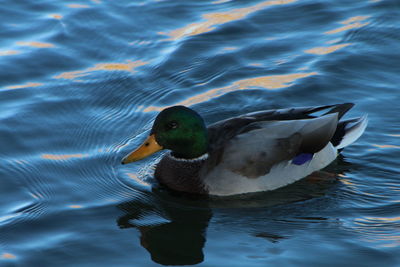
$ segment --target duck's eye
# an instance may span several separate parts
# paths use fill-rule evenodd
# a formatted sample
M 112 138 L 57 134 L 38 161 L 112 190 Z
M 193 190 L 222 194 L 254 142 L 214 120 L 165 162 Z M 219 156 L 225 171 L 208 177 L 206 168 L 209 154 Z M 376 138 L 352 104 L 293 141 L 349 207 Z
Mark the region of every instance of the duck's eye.
M 176 121 L 172 121 L 167 124 L 168 129 L 176 129 L 178 127 L 178 123 Z

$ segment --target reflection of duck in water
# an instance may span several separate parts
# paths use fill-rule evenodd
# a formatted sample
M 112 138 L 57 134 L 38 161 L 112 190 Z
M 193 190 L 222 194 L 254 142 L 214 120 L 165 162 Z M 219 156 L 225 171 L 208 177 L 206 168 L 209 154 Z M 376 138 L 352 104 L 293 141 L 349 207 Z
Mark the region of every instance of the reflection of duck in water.
M 291 206 L 291 204 L 300 203 L 308 199 L 324 195 L 333 186 L 332 174 L 324 172 L 314 175 L 309 179 L 304 179 L 295 184 L 287 186 L 271 192 L 262 192 L 255 194 L 250 194 L 219 198 L 192 198 L 183 197 L 179 194 L 173 194 L 169 191 L 155 189 L 151 192 L 133 200 L 117 205 L 124 214 L 118 218 L 117 223 L 120 228 L 137 228 L 140 232 L 140 243 L 149 253 L 154 262 L 165 265 L 193 265 L 204 261 L 207 255 L 204 249 L 206 242 L 211 242 L 210 247 L 218 246 L 220 236 L 207 239 L 206 233 L 213 215 L 213 211 L 217 213 L 217 219 L 213 222 L 219 229 L 222 224 L 225 229 L 239 225 L 241 230 L 251 238 L 256 237 L 274 243 L 290 238 L 298 227 L 299 219 L 303 221 L 309 218 L 309 209 L 300 210 L 297 205 Z M 313 204 L 320 208 L 320 202 L 309 203 L 307 207 L 313 211 Z M 326 219 L 312 217 L 312 222 Z M 288 218 L 295 219 L 294 224 L 287 222 Z
M 137 201 L 133 201 L 120 204 L 119 208 L 125 212 L 126 214 L 118 219 L 118 223 L 119 227 L 124 228 L 133 227 L 139 229 L 141 233 L 140 242 L 143 247 L 149 252 L 153 261 L 165 265 L 191 265 L 201 263 L 204 259 L 203 248 L 206 240 L 205 233 L 210 219 L 212 215 L 211 210 L 207 208 L 191 208 L 178 206 L 151 198 L 156 203 L 146 204 Z M 142 222 L 146 216 L 152 217 L 155 222 Z
M 118 208 L 125 213 L 116 222 L 120 228 L 137 228 L 140 232 L 140 244 L 150 253 L 152 261 L 165 265 L 193 265 L 204 261 L 207 256 L 203 251 L 206 241 L 206 234 L 209 223 L 216 209 L 217 213 L 226 212 L 223 216 L 218 216 L 216 224 L 230 228 L 229 224 L 240 225 L 240 229 L 248 230 L 249 222 L 246 218 L 250 217 L 252 222 L 259 222 L 259 227 L 252 225 L 248 235 L 254 237 L 261 238 L 273 243 L 276 243 L 293 235 L 293 230 L 298 228 L 298 221 L 293 225 L 286 223 L 289 214 L 291 218 L 296 213 L 296 217 L 302 220 L 307 220 L 310 212 L 305 208 L 304 214 L 295 204 L 292 208 L 291 204 L 300 203 L 308 199 L 323 196 L 336 183 L 335 174 L 326 172 L 315 172 L 306 179 L 301 180 L 294 184 L 269 192 L 263 192 L 225 197 L 208 197 L 183 194 L 154 188 L 150 193 L 145 193 L 138 198 L 118 205 Z M 340 159 L 340 165 L 344 167 L 347 163 Z M 313 209 L 313 203 L 309 204 L 308 208 Z M 313 222 L 320 219 L 312 216 Z M 320 206 L 319 202 L 315 202 L 315 206 Z M 211 238 L 211 242 L 219 242 L 217 241 Z M 336 172 L 338 166 L 333 166 Z
M 174 190 L 192 193 L 216 195 L 230 195 L 261 191 L 273 190 L 294 182 L 312 173 L 325 167 L 337 157 L 338 151 L 352 143 L 360 137 L 367 125 L 366 117 L 357 118 L 343 121 L 339 121 L 344 114 L 354 105 L 350 103 L 325 106 L 264 111 L 247 114 L 215 123 L 206 128 L 203 119 L 194 111 L 184 106 L 175 106 L 164 110 L 157 116 L 148 139 L 136 150 L 124 158 L 122 163 L 127 163 L 139 160 L 152 154 L 162 149 L 168 149 L 173 151 L 165 155 L 157 166 L 155 176 L 160 183 Z M 319 116 L 314 114 L 321 111 L 326 113 Z

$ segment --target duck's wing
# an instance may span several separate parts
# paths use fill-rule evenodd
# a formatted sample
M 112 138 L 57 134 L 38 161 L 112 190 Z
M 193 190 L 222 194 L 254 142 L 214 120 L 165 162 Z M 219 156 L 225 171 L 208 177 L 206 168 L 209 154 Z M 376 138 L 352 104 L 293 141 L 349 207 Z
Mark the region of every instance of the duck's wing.
M 216 166 L 222 164 L 233 171 L 249 177 L 257 177 L 266 174 L 276 164 L 283 161 L 292 159 L 298 155 L 304 153 L 312 154 L 317 152 L 324 148 L 331 140 L 336 130 L 338 123 L 338 118 L 342 116 L 351 106 L 345 105 L 335 105 L 322 107 L 275 110 L 247 114 L 243 116 L 223 121 L 209 127 L 210 141 L 210 156 L 206 169 L 211 170 Z M 330 109 L 322 117 L 315 117 L 311 114 L 328 109 Z
M 270 110 L 248 113 L 238 117 L 231 118 L 212 124 L 208 127 L 210 149 L 213 150 L 218 147 L 222 146 L 228 141 L 235 136 L 242 133 L 253 130 L 259 127 L 255 122 L 268 121 L 295 120 L 315 118 L 318 117 L 314 114 L 322 111 L 326 111 L 323 115 L 337 113 L 339 119 L 350 109 L 355 105 L 352 103 L 345 103 L 343 104 L 329 105 L 313 107 L 307 107 L 283 109 Z

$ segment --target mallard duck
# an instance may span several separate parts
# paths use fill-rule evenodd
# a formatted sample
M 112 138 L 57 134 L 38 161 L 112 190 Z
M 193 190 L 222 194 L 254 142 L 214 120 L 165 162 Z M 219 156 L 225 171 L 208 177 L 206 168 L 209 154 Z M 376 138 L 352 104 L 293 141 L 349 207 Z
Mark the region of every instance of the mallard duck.
M 325 167 L 335 159 L 341 149 L 351 144 L 361 136 L 367 125 L 367 116 L 341 121 L 342 116 L 355 104 L 349 103 L 333 105 L 271 110 L 267 110 L 250 113 L 217 122 L 206 127 L 203 119 L 196 111 L 184 106 L 175 106 L 167 108 L 160 112 L 154 122 L 150 134 L 143 144 L 134 151 L 123 158 L 122 164 L 138 161 L 162 149 L 171 150 L 165 154 L 157 165 L 155 171 L 155 178 L 163 185 L 172 190 L 190 193 L 223 196 L 273 190 L 297 181 Z

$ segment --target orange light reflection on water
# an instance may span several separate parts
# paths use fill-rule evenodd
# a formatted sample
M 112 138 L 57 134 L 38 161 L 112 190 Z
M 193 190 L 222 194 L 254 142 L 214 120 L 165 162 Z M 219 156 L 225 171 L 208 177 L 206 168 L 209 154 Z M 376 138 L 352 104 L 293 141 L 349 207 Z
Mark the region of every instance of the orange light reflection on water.
M 148 62 L 140 61 L 142 60 L 139 60 L 135 61 L 127 61 L 123 63 L 101 63 L 97 64 L 93 67 L 88 68 L 83 70 L 67 72 L 62 73 L 58 75 L 54 76 L 54 78 L 59 79 L 75 79 L 77 78 L 86 76 L 95 71 L 124 71 L 133 73 L 135 72 L 135 68 L 148 64 Z
M 22 53 L 21 52 L 17 50 L 2 50 L 4 51 L 0 51 L 0 56 L 7 56 L 14 55 Z
M 16 259 L 16 256 L 14 254 L 8 253 L 3 253 L 1 256 L 2 259 Z
M 66 5 L 67 7 L 72 8 L 87 8 L 91 7 L 89 5 L 77 4 L 70 4 Z
M 225 87 L 213 89 L 186 99 L 176 104 L 177 105 L 182 105 L 189 106 L 209 100 L 221 96 L 230 92 L 241 90 L 253 89 L 257 89 L 262 88 L 272 90 L 276 89 L 285 88 L 291 86 L 296 80 L 318 74 L 317 72 L 311 72 L 307 73 L 297 73 L 282 75 L 275 75 L 258 77 L 241 80 L 235 82 Z M 151 106 L 144 109 L 144 112 L 160 111 L 166 107 Z
M 197 35 L 208 32 L 214 30 L 216 26 L 237 20 L 242 19 L 250 14 L 263 9 L 270 6 L 290 4 L 298 0 L 271 0 L 269 1 L 265 1 L 255 5 L 247 7 L 234 9 L 224 12 L 209 13 L 202 16 L 204 20 L 200 22 L 192 23 L 181 28 L 176 29 L 169 32 L 161 32 L 159 33 L 170 37 L 166 40 L 177 40 L 183 38 L 187 36 L 192 36 Z M 219 1 L 213 3 L 215 4 L 219 2 Z
M 396 247 L 400 246 L 400 236 L 398 231 L 394 231 L 399 227 L 397 227 L 400 221 L 400 217 L 379 217 L 365 216 L 367 217 L 358 218 L 354 220 L 355 225 L 357 225 L 362 232 L 367 232 L 364 240 L 368 242 L 384 242 L 379 244 L 380 247 Z
M 44 84 L 42 83 L 25 83 L 27 84 L 17 85 L 16 85 L 5 87 L 5 89 L 18 89 L 25 88 L 36 87 L 41 86 Z
M 22 46 L 27 46 L 39 48 L 48 48 L 55 47 L 55 45 L 50 43 L 38 42 L 34 41 L 28 42 L 24 42 L 20 41 L 22 42 L 16 42 L 17 45 Z
M 84 207 L 81 205 L 70 205 L 67 207 L 74 209 L 80 209 Z
M 340 49 L 348 46 L 352 44 L 350 43 L 344 43 L 346 44 L 341 44 L 329 46 L 317 47 L 309 49 L 304 51 L 306 53 L 318 55 L 323 55 L 332 53 Z
M 334 34 L 342 32 L 348 30 L 353 29 L 360 28 L 369 24 L 371 23 L 369 22 L 361 22 L 371 17 L 369 16 L 355 16 L 341 22 L 340 23 L 346 25 L 329 31 L 325 32 L 325 34 Z
M 67 160 L 73 158 L 79 158 L 88 157 L 88 154 L 43 154 L 40 156 L 44 159 L 55 160 Z
M 64 17 L 62 15 L 58 14 L 51 14 L 50 17 L 57 19 L 61 19 Z

